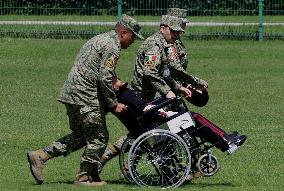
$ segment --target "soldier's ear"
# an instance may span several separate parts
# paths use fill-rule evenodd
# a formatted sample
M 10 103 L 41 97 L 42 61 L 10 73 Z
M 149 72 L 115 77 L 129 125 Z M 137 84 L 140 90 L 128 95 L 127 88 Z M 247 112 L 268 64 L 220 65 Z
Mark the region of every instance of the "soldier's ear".
M 126 30 L 122 30 L 121 33 L 123 34 L 127 34 L 129 32 Z
M 168 26 L 164 25 L 161 25 L 160 28 L 160 32 L 163 33 L 165 32 Z
M 122 30 L 120 33 L 121 38 L 124 39 L 125 35 L 126 36 L 128 32 L 127 30 Z

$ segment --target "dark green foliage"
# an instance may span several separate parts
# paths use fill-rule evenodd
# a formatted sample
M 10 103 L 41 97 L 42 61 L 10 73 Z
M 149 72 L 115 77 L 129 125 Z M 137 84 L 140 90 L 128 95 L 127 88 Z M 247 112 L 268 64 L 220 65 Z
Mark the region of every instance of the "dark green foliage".
M 172 7 L 177 7 L 187 9 L 189 16 L 200 15 L 200 16 L 227 15 L 256 15 L 258 11 L 258 0 L 168 0 L 164 1 L 148 0 L 139 0 L 135 1 L 131 0 L 121 0 L 123 12 L 132 15 L 160 15 L 165 14 L 167 8 Z M 116 0 L 42 0 L 2 0 L 1 5 L 0 14 L 16 14 L 39 15 L 58 15 L 56 14 L 70 15 L 74 14 L 79 15 L 116 15 L 118 11 L 117 7 L 119 2 Z M 272 15 L 284 15 L 284 0 L 272 0 L 270 1 L 266 0 L 264 3 L 265 14 Z

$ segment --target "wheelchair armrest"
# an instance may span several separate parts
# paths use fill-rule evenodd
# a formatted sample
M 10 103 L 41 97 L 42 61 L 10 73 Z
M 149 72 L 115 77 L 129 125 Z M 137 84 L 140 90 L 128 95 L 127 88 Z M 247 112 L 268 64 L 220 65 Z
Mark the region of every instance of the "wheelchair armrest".
M 155 99 L 150 102 L 148 103 L 152 105 L 157 105 L 163 101 L 165 101 L 167 98 L 164 96 L 160 96 L 162 97 L 159 97 Z
M 154 112 L 157 111 L 165 106 L 166 106 L 177 101 L 181 99 L 182 98 L 178 97 L 173 99 L 168 99 L 162 98 L 166 100 L 164 101 L 162 101 L 162 102 L 158 104 L 153 106 L 153 107 L 148 110 L 144 111 L 143 115 L 146 115 Z M 160 97 L 159 99 L 161 99 Z

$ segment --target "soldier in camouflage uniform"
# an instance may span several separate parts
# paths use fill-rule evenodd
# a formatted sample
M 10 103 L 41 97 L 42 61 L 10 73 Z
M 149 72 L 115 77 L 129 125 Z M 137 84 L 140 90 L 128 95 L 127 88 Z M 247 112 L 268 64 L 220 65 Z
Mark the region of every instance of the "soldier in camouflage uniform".
M 181 65 L 177 50 L 174 44 L 184 30 L 182 29 L 183 23 L 183 19 L 173 16 L 167 15 L 163 15 L 160 27 L 160 31 L 147 38 L 140 47 L 137 53 L 133 79 L 131 84 L 132 88 L 136 91 L 137 95 L 141 96 L 144 100 L 149 101 L 153 99 L 157 93 L 164 95 L 168 98 L 174 98 L 175 94 L 172 92 L 177 92 L 187 96 L 191 95 L 190 91 L 177 82 L 180 81 L 196 85 L 206 86 L 208 84 L 203 84 L 200 80 L 187 73 Z
M 187 70 L 188 62 L 188 58 L 189 60 L 188 54 L 186 48 L 182 42 L 180 38 L 179 38 L 175 41 L 174 46 L 175 46 L 177 51 L 177 55 L 179 59 L 179 63 L 180 63 L 184 70 Z M 182 19 L 182 27 L 185 31 L 186 25 L 188 23 L 189 23 L 188 19 L 186 18 L 187 14 L 187 10 L 185 9 L 174 8 L 170 8 L 167 10 L 167 14 L 173 16 L 177 17 Z M 201 85 L 201 89 L 203 87 L 208 87 L 208 83 L 205 81 L 201 79 L 194 76 L 192 76 L 196 82 L 198 82 L 199 85 Z M 179 83 L 181 83 L 182 84 L 184 82 L 179 81 Z M 173 78 L 177 78 L 173 75 L 172 76 Z
M 188 61 L 188 56 L 187 51 L 180 38 L 175 41 L 175 48 L 176 46 L 178 56 L 180 60 L 180 63 L 184 69 L 185 70 L 187 69 Z M 185 9 L 174 8 L 170 8 L 167 10 L 167 14 L 173 16 L 177 17 L 182 19 L 182 27 L 185 31 L 186 25 L 188 23 L 189 23 L 188 19 L 186 18 L 187 14 L 187 10 Z
M 135 36 L 143 38 L 139 33 L 140 27 L 134 19 L 126 15 L 123 15 L 112 31 L 98 35 L 94 37 L 84 44 L 76 58 L 75 62 L 61 91 L 59 96 L 58 101 L 65 104 L 70 125 L 71 133 L 59 139 L 45 148 L 34 151 L 28 151 L 27 155 L 31 172 L 38 184 L 43 184 L 42 168 L 45 162 L 52 158 L 60 156 L 66 156 L 72 152 L 84 147 L 84 152 L 81 158 L 80 169 L 76 176 L 74 183 L 75 185 L 96 186 L 106 184 L 100 178 L 98 173 L 101 169 L 100 159 L 106 147 L 109 137 L 108 131 L 106 127 L 105 116 L 108 111 L 119 113 L 123 112 L 127 107 L 123 104 L 118 102 L 112 87 L 112 78 L 116 76 L 115 70 L 120 54 L 120 50 L 128 48 L 134 41 Z

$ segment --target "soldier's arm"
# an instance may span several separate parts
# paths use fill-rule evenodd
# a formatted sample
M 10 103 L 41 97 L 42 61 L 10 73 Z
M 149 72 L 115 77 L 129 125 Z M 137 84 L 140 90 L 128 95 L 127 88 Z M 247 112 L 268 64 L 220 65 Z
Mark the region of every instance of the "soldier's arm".
M 177 54 L 179 58 L 180 62 L 180 63 L 185 71 L 187 70 L 188 60 L 188 54 L 186 48 L 183 44 L 180 39 L 175 41 L 175 45 L 177 50 Z
M 207 86 L 207 82 L 201 79 L 187 73 L 181 65 L 177 55 L 176 48 L 173 46 L 169 47 L 166 50 L 169 63 L 168 63 L 171 70 L 171 76 L 176 80 L 178 80 L 188 84 L 189 83 L 195 86 L 201 85 L 203 86 Z
M 115 75 L 116 77 L 115 70 L 115 66 L 116 66 L 119 55 L 118 51 L 110 49 L 103 53 L 102 57 L 102 61 L 100 65 L 99 72 L 99 80 L 100 92 L 103 96 L 104 99 L 107 104 L 108 108 L 113 109 L 118 103 L 115 93 L 112 86 L 112 80 Z

